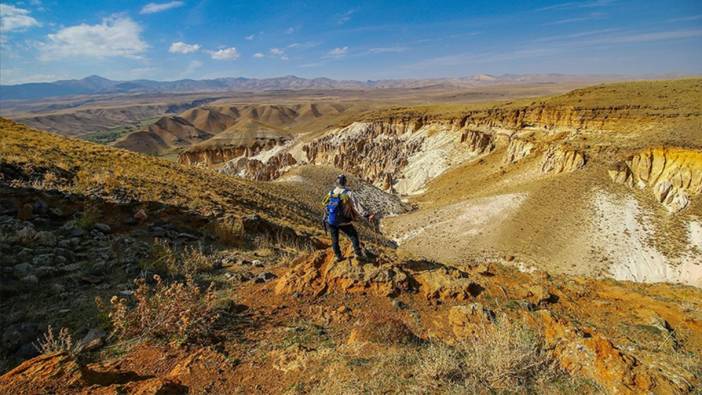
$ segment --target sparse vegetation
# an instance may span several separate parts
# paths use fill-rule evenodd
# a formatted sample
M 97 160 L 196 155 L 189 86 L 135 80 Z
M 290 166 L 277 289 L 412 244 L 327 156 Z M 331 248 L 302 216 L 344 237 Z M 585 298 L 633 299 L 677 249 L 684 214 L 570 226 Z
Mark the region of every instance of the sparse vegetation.
M 348 353 L 342 364 L 335 363 L 328 370 L 329 376 L 319 381 L 310 392 L 315 393 L 336 393 L 353 394 L 376 393 L 432 393 L 453 394 L 476 393 L 599 393 L 600 389 L 593 383 L 571 377 L 557 367 L 554 358 L 546 347 L 540 335 L 519 322 L 506 320 L 496 325 L 486 326 L 477 337 L 464 340 L 452 345 L 440 341 L 403 347 L 389 346 L 371 354 L 363 353 L 363 358 L 357 357 L 358 349 L 346 347 L 343 352 Z M 309 386 L 299 382 L 290 392 L 301 393 L 310 390 Z
M 191 246 L 187 246 L 181 251 L 177 251 L 168 241 L 161 239 L 156 239 L 152 245 L 150 256 L 146 259 L 140 262 L 141 268 L 147 272 L 154 273 L 164 276 L 184 277 L 193 276 L 201 272 L 211 270 L 213 266 L 210 258 L 205 255 L 201 248 Z
M 67 328 L 62 328 L 55 334 L 51 325 L 49 325 L 46 332 L 33 344 L 37 351 L 43 354 L 47 354 L 59 352 L 65 352 L 72 355 L 78 352 L 78 347 L 74 342 L 72 336 Z
M 150 287 L 144 279 L 135 280 L 137 287 L 134 294 L 134 302 L 133 306 L 124 298 L 113 296 L 108 307 L 110 320 L 115 334 L 122 339 L 136 337 L 166 342 L 178 346 L 189 343 L 205 341 L 211 334 L 212 326 L 219 316 L 215 308 L 215 294 L 212 285 L 203 292 L 190 275 L 184 282 L 165 283 L 157 274 L 153 278 L 155 284 Z

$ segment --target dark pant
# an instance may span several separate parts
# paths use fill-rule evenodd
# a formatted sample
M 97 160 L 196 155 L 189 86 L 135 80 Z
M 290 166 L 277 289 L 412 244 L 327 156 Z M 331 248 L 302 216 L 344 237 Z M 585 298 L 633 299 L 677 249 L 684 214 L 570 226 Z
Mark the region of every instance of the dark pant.
M 339 243 L 339 230 L 346 234 L 351 240 L 353 246 L 354 252 L 357 257 L 361 257 L 363 254 L 360 245 L 358 234 L 355 228 L 350 224 L 345 225 L 335 226 L 333 225 L 329 225 L 329 229 L 331 234 L 332 242 L 332 248 L 337 258 L 341 259 L 343 257 L 341 251 Z

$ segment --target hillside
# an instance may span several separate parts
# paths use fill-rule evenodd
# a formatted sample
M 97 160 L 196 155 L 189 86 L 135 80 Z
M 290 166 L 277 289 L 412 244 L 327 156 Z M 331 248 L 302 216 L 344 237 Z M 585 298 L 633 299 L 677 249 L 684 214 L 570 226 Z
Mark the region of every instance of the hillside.
M 702 285 L 702 208 L 699 196 L 702 183 L 702 140 L 698 132 L 702 126 L 702 80 L 687 80 L 625 82 L 578 89 L 562 95 L 502 102 L 391 107 L 346 117 L 327 129 L 247 151 L 239 149 L 193 153 L 196 147 L 181 155 L 181 163 L 221 166 L 220 172 L 261 180 L 273 180 L 299 165 L 329 165 L 358 176 L 384 190 L 406 198 L 420 210 L 384 221 L 384 230 L 407 254 L 459 264 L 476 259 L 511 259 L 514 265 L 557 272 L 640 281 L 679 281 Z
M 263 111 L 238 108 L 240 120 L 201 143 L 220 138 L 238 147 L 268 136 L 287 138 L 225 162 L 219 172 L 205 166 L 186 166 L 152 156 L 53 135 L 0 118 L 0 392 L 5 393 L 380 393 L 461 393 L 472 392 L 569 393 L 694 393 L 702 384 L 702 290 L 697 285 L 702 183 L 699 122 L 698 80 L 599 86 L 565 95 L 500 104 L 398 108 L 372 112 L 305 134 L 276 126 L 305 114 L 315 121 L 315 106 Z M 382 217 L 382 233 L 365 223 L 357 223 L 369 259 L 335 261 L 320 222 L 320 201 L 339 172 L 347 172 L 359 200 Z M 641 101 L 619 106 L 616 98 L 641 88 Z M 191 112 L 195 123 L 224 118 L 204 112 Z M 174 126 L 200 129 L 187 119 L 173 117 Z M 342 240 L 345 254 L 351 253 L 347 238 Z M 670 99 L 682 91 L 691 98 Z M 31 345 L 39 338 L 41 354 Z

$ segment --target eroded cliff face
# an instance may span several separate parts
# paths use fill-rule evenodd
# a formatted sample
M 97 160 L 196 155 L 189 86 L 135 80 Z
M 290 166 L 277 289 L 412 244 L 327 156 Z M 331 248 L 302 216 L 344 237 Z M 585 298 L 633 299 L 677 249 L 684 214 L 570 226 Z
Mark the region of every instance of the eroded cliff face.
M 586 154 L 581 151 L 560 145 L 551 145 L 546 151 L 543 156 L 541 169 L 542 173 L 556 173 L 571 172 L 579 169 L 585 166 L 586 162 Z
M 224 174 L 234 175 L 245 178 L 260 181 L 270 181 L 278 178 L 290 167 L 297 163 L 294 157 L 288 152 L 281 152 L 269 158 L 265 162 L 259 159 L 244 157 L 232 160 L 226 163 L 219 171 Z
M 394 182 L 409 163 L 408 159 L 422 148 L 426 135 L 422 133 L 415 133 L 421 124 L 417 122 L 375 122 L 371 123 L 356 123 L 328 134 L 302 147 L 310 164 L 332 165 L 342 170 L 356 175 L 386 190 L 390 190 Z
M 670 212 L 677 212 L 688 206 L 690 197 L 702 193 L 702 151 L 680 148 L 650 148 L 619 162 L 609 172 L 611 179 L 618 183 L 624 184 L 632 188 L 647 189 L 651 190 L 656 200 L 663 204 Z
M 402 194 L 410 194 L 420 191 L 428 181 L 440 174 L 452 165 L 466 159 L 491 152 L 495 149 L 495 137 L 491 134 L 476 130 L 461 130 L 462 124 L 460 120 L 453 119 L 427 122 L 423 119 L 396 119 L 386 122 L 357 122 L 345 128 L 332 131 L 302 148 L 311 164 L 331 165 L 360 177 L 387 191 L 392 191 Z
M 261 152 L 273 149 L 277 146 L 285 145 L 289 140 L 284 138 L 270 139 L 265 139 L 259 138 L 250 144 L 244 145 L 224 145 L 220 146 L 214 145 L 196 146 L 180 154 L 178 158 L 179 163 L 189 165 L 203 164 L 209 166 L 220 164 L 236 158 L 249 158 L 260 154 Z
M 529 156 L 536 147 L 534 143 L 523 139 L 518 138 L 514 138 L 510 140 L 505 156 L 504 161 L 505 164 L 512 164 L 517 162 Z

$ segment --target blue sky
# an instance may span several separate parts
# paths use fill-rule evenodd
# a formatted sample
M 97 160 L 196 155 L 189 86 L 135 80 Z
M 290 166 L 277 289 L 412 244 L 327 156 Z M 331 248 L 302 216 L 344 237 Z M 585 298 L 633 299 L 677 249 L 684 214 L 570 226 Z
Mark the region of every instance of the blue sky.
M 702 0 L 656 1 L 637 0 L 533 1 L 275 1 L 162 0 L 144 1 L 1 0 L 0 9 L 0 82 L 4 84 L 83 77 L 94 74 L 120 80 L 145 78 L 163 80 L 246 76 L 263 78 L 293 74 L 304 77 L 328 77 L 338 79 L 371 79 L 453 77 L 484 73 L 610 73 L 633 74 L 668 73 L 702 73 Z

